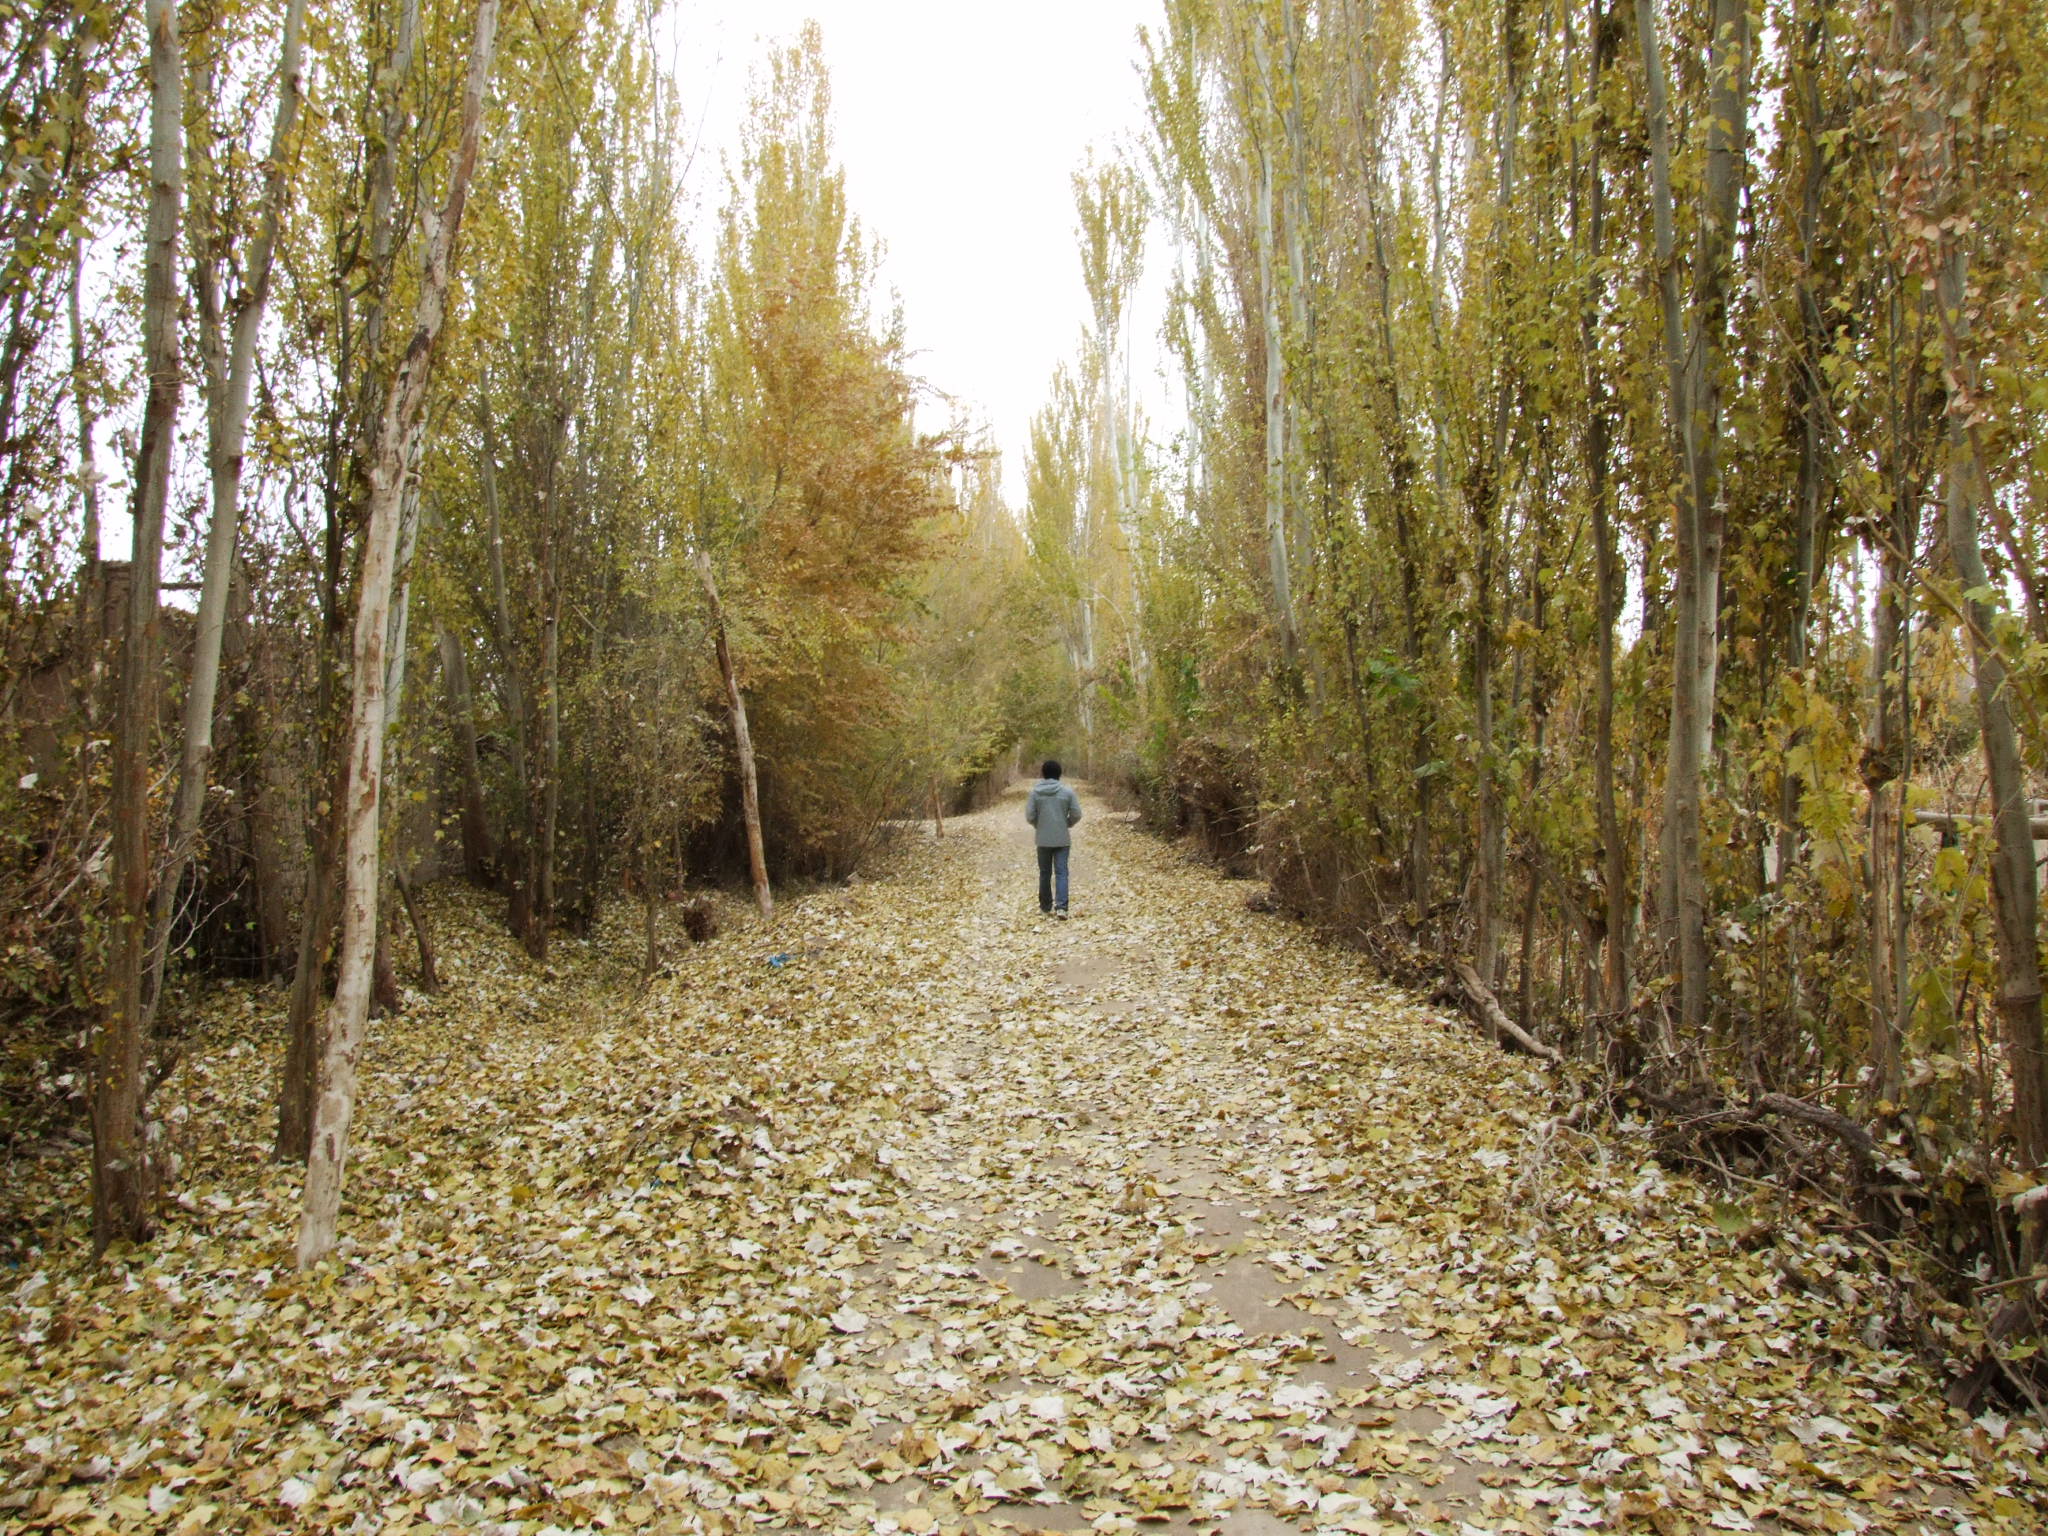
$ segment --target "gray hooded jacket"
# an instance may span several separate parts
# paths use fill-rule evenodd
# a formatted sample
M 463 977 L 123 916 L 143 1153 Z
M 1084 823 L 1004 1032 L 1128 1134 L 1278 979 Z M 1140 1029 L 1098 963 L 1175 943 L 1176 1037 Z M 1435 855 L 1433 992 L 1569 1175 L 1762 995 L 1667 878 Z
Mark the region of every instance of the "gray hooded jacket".
M 1070 827 L 1083 818 L 1077 795 L 1059 780 L 1040 780 L 1032 789 L 1026 801 L 1025 818 L 1036 830 L 1036 845 L 1042 848 L 1065 847 L 1071 844 Z

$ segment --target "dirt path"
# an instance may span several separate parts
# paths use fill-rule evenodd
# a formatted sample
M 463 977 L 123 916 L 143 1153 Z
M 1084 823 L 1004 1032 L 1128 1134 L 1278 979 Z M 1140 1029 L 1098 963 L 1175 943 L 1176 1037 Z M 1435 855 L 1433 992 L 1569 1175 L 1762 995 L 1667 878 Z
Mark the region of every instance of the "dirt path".
M 443 898 L 451 988 L 374 1037 L 339 1264 L 307 1278 L 285 1267 L 296 1179 L 265 1161 L 276 998 L 234 993 L 165 1098 L 189 1162 L 162 1241 L 107 1271 L 84 1263 L 72 1217 L 8 1283 L 0 1329 L 0 1530 L 1110 1532 L 1871 1530 L 1980 1536 L 2041 1530 L 2039 1434 L 2021 1424 L 1951 1415 L 1920 1368 L 1880 1346 L 1879 1290 L 1856 1254 L 1775 1211 L 1720 1205 L 1628 1141 L 1551 1132 L 1531 1069 L 1392 989 L 1094 804 L 1077 837 L 1072 922 L 1037 915 L 1029 840 L 1014 800 L 900 849 L 888 877 L 798 899 L 769 931 L 737 921 L 642 996 L 631 990 L 632 924 L 537 973 L 456 896 Z M 38 1198 L 71 1212 L 82 1196 L 70 1164 Z
M 871 1322 L 849 1345 L 850 1377 L 882 1396 L 872 1434 L 891 1444 L 910 1437 L 962 1371 L 991 1397 L 982 1419 L 1015 1435 L 976 1461 L 964 1484 L 1025 1530 L 1087 1530 L 1115 1502 L 1162 1530 L 1291 1531 L 1283 1513 L 1440 1520 L 1481 1507 L 1480 1466 L 1426 1444 L 1445 1421 L 1411 1391 L 1437 1346 L 1369 1325 L 1347 1330 L 1319 1291 L 1337 1235 L 1362 1214 L 1337 1192 L 1354 1172 L 1297 1113 L 1287 1079 L 1215 1022 L 1266 1006 L 1286 980 L 1229 942 L 1236 915 L 1160 901 L 1188 878 L 1118 819 L 1098 813 L 1082 835 L 1072 922 L 1048 921 L 1032 908 L 1030 834 L 1010 807 L 953 826 L 951 857 L 968 866 L 979 897 L 953 923 L 961 1008 L 920 1018 L 908 1033 L 905 1063 L 928 1074 L 938 1100 L 894 1165 L 911 1188 L 904 1221 L 854 1301 Z M 960 1506 L 960 1471 L 943 1460 L 878 1489 L 877 1515 L 918 1531 L 950 1523 Z M 927 1295 L 950 1262 L 964 1286 L 937 1309 Z M 1359 1483 L 1361 1430 L 1375 1443 L 1372 1487 Z M 1369 994 L 1355 977 L 1327 1004 L 1356 1004 Z
M 1981 1530 L 1986 1514 L 2034 1520 L 1953 1459 L 1960 1432 L 1901 1361 L 1869 1350 L 1851 1255 L 1822 1251 L 1811 1297 L 1722 1233 L 1699 1191 L 1596 1141 L 1564 1146 L 1531 1134 L 1544 1113 L 1528 1072 L 1276 919 L 1248 914 L 1241 895 L 1108 816 L 1086 823 L 1075 859 L 1075 920 L 1051 923 L 1031 908 L 1029 835 L 1010 805 L 953 827 L 943 857 L 972 893 L 925 942 L 950 952 L 938 1006 L 905 1020 L 902 1061 L 925 1096 L 893 1167 L 909 1187 L 880 1263 L 865 1270 L 836 1376 L 866 1408 L 871 1440 L 901 1453 L 872 1491 L 880 1528 L 950 1529 L 981 1502 L 1024 1529 L 1127 1528 L 1277 1532 L 1306 1524 L 1357 1531 L 1630 1528 Z M 2026 1467 L 1990 1476 L 2024 1490 Z

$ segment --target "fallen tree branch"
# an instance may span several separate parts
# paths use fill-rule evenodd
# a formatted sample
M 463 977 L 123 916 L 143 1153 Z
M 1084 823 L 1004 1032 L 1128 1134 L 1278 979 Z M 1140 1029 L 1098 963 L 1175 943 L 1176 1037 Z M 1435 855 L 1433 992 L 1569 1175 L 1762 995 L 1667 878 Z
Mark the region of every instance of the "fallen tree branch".
M 1758 1097 L 1751 1106 L 1751 1117 L 1755 1118 L 1767 1113 L 1779 1114 L 1826 1131 L 1848 1147 L 1865 1173 L 1870 1172 L 1877 1160 L 1877 1145 L 1875 1139 L 1863 1125 L 1835 1110 L 1784 1094 L 1768 1093 Z
M 1780 1093 L 1763 1093 L 1745 1106 L 1729 1103 L 1717 1093 L 1707 1093 L 1705 1101 L 1688 1104 L 1662 1097 L 1639 1082 L 1628 1091 L 1664 1115 L 1668 1133 L 1684 1138 L 1756 1131 L 1768 1117 L 1782 1117 L 1825 1132 L 1842 1145 L 1853 1163 L 1852 1181 L 1859 1194 L 1868 1196 L 1876 1182 L 1880 1148 L 1870 1131 L 1852 1118 L 1821 1105 Z M 1820 1148 L 1783 1130 L 1772 1133 L 1785 1144 L 1813 1156 Z
M 1556 1064 L 1562 1061 L 1561 1053 L 1524 1030 L 1507 1015 L 1490 989 L 1486 987 L 1474 969 L 1465 961 L 1452 961 L 1448 972 L 1457 983 L 1467 1002 L 1491 1036 L 1500 1042 L 1511 1045 L 1532 1056 Z
M 1909 812 L 1909 819 L 1916 824 L 1953 832 L 1976 826 L 1990 824 L 1992 817 L 1985 813 L 1956 812 L 1925 809 L 1917 809 Z M 2030 821 L 2032 836 L 2037 840 L 2048 839 L 2048 818 L 2036 817 Z

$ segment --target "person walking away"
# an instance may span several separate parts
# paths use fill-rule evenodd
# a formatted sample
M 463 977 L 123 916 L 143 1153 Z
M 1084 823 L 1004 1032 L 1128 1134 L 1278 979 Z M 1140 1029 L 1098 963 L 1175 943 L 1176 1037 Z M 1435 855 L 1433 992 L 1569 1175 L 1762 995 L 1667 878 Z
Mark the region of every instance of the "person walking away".
M 1061 782 L 1062 764 L 1049 758 L 1042 765 L 1043 777 L 1026 796 L 1025 819 L 1035 828 L 1039 874 L 1039 903 L 1041 911 L 1064 920 L 1069 914 L 1069 861 L 1072 827 L 1082 819 L 1082 808 L 1073 790 Z

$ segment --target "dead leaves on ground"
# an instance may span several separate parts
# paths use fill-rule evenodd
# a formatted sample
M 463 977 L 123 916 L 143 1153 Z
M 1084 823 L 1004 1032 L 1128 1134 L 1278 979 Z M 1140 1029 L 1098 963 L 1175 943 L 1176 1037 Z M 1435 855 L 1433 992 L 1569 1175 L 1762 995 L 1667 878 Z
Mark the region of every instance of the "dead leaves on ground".
M 51 1233 L 48 1252 L 9 1278 L 0 1357 L 0 1527 L 23 1530 L 956 1531 L 1283 1528 L 1362 1532 L 1912 1530 L 1988 1535 L 2039 1529 L 2040 1436 L 2029 1425 L 1952 1417 L 1917 1366 L 1867 1340 L 1878 1295 L 1860 1256 L 1790 1219 L 1765 1225 L 1649 1161 L 1640 1143 L 1549 1130 L 1541 1085 L 1506 1059 L 1105 816 L 1076 857 L 1076 920 L 1038 925 L 1007 807 L 902 850 L 891 877 L 798 901 L 769 935 L 740 917 L 641 996 L 632 923 L 537 974 L 460 894 L 440 896 L 448 988 L 373 1036 L 339 1263 L 302 1278 L 286 1262 L 297 1178 L 267 1161 L 277 999 L 230 992 L 165 1098 L 187 1170 L 161 1243 L 97 1270 L 79 1257 L 82 1162 L 29 1169 L 11 1198 Z

